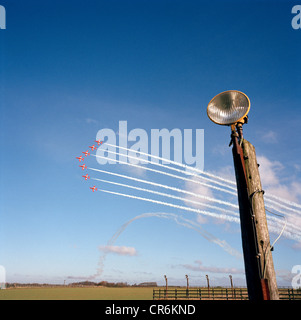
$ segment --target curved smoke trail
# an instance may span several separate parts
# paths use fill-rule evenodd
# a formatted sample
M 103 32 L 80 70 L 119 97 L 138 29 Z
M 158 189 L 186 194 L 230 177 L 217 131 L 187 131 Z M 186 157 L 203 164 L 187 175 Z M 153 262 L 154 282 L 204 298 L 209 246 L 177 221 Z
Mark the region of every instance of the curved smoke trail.
M 108 242 L 107 245 L 110 246 L 114 245 L 114 244 L 119 237 L 130 224 L 136 220 L 143 218 L 155 217 L 167 219 L 175 221 L 178 224 L 196 231 L 201 235 L 207 240 L 219 246 L 228 253 L 233 256 L 240 259 L 242 258 L 242 254 L 238 251 L 230 246 L 225 240 L 221 240 L 217 238 L 202 228 L 200 225 L 193 221 L 186 219 L 181 216 L 171 213 L 157 212 L 159 213 L 145 213 L 137 216 L 131 219 L 122 225 L 115 233 Z M 101 257 L 100 257 L 98 265 L 97 273 L 92 278 L 100 277 L 103 271 L 104 263 L 107 254 L 105 251 Z
M 240 222 L 239 218 L 238 218 L 224 214 L 218 214 L 216 213 L 203 210 L 197 209 L 192 208 L 179 205 L 175 205 L 171 203 L 167 202 L 160 201 L 148 198 L 145 198 L 127 194 L 111 191 L 102 189 L 98 189 L 98 191 L 120 196 L 148 202 L 150 202 L 167 206 L 183 210 L 197 213 L 219 219 L 226 220 L 232 222 L 240 223 Z

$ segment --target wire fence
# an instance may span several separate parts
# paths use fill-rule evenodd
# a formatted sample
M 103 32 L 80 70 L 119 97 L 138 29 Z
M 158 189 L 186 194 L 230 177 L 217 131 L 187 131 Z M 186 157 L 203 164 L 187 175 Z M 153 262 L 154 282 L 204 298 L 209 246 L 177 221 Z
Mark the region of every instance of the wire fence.
M 153 289 L 153 300 L 248 300 L 248 295 L 247 288 L 213 288 L 203 288 L 188 288 L 190 289 L 180 288 L 167 289 L 159 288 Z M 278 288 L 280 300 L 301 300 L 301 289 L 283 288 Z

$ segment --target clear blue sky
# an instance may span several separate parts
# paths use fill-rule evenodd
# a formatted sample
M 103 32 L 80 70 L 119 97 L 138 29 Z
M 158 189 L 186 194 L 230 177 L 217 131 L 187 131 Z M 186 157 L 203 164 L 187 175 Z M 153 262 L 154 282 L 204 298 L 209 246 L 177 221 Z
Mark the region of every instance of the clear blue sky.
M 244 127 L 245 137 L 255 145 L 258 156 L 267 169 L 262 172 L 263 187 L 289 200 L 301 203 L 301 163 L 300 159 L 301 113 L 300 109 L 301 93 L 301 29 L 295 30 L 291 27 L 293 1 L 145 1 L 42 1 L 0 1 L 6 9 L 7 30 L 0 30 L 1 77 L 0 106 L 1 110 L 0 215 L 0 264 L 6 268 L 7 281 L 63 283 L 82 280 L 96 273 L 99 260 L 103 253 L 98 246 L 106 246 L 113 235 L 125 222 L 143 213 L 162 212 L 178 214 L 196 222 L 196 215 L 173 208 L 97 192 L 93 194 L 89 188 L 93 182 L 84 182 L 76 158 L 95 140 L 98 129 L 109 128 L 117 132 L 119 120 L 128 120 L 128 129 L 141 128 L 148 132 L 152 129 L 205 129 L 205 171 L 228 175 L 233 174 L 232 154 L 228 144 L 231 136 L 228 128 L 215 125 L 207 118 L 206 107 L 211 98 L 222 91 L 233 89 L 245 92 L 251 100 L 250 122 Z M 197 233 L 170 220 L 155 217 L 140 219 L 129 225 L 116 241 L 116 247 L 126 247 L 136 251 L 134 255 L 107 254 L 104 261 L 103 274 L 95 280 L 138 282 L 155 281 L 163 285 L 165 273 L 169 278 L 169 284 L 185 284 L 185 274 L 189 274 L 191 285 L 205 284 L 205 274 L 209 274 L 213 285 L 229 285 L 229 269 L 234 267 L 233 279 L 235 284 L 244 284 L 243 260 L 235 258 Z M 291 268 L 301 263 L 300 242 L 283 237 L 277 243 L 273 257 L 279 285 L 291 285 Z M 201 227 L 241 252 L 240 225 L 207 219 Z M 145 172 L 133 172 L 121 165 L 101 167 L 91 158 L 88 165 L 184 188 L 184 183 Z M 133 191 L 106 185 L 106 189 L 142 195 Z M 92 174 L 96 177 L 114 180 L 108 176 Z M 278 235 L 271 233 L 271 241 Z

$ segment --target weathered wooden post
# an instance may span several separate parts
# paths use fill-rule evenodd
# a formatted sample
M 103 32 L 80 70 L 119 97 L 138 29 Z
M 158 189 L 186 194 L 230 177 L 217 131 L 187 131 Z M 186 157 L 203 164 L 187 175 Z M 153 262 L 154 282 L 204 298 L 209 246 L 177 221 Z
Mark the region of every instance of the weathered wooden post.
M 207 115 L 215 124 L 231 126 L 231 140 L 233 157 L 237 188 L 240 216 L 242 243 L 249 300 L 275 300 L 279 299 L 278 291 L 272 256 L 264 205 L 263 195 L 255 152 L 255 148 L 247 141 L 243 138 L 242 128 L 243 124 L 248 122 L 248 114 L 250 107 L 250 100 L 244 93 L 234 90 L 230 90 L 219 94 L 210 101 L 207 108 Z

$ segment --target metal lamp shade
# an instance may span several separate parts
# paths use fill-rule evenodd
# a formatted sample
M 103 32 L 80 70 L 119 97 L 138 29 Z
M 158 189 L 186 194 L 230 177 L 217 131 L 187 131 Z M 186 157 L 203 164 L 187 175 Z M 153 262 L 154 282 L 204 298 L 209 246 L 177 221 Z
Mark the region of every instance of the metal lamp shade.
M 245 118 L 249 111 L 250 107 L 250 101 L 248 97 L 243 93 L 239 91 L 233 90 L 229 90 L 231 91 L 226 91 L 219 94 L 212 99 L 209 103 L 207 109 L 207 114 L 211 121 L 217 124 L 222 125 L 231 125 L 241 121 Z

